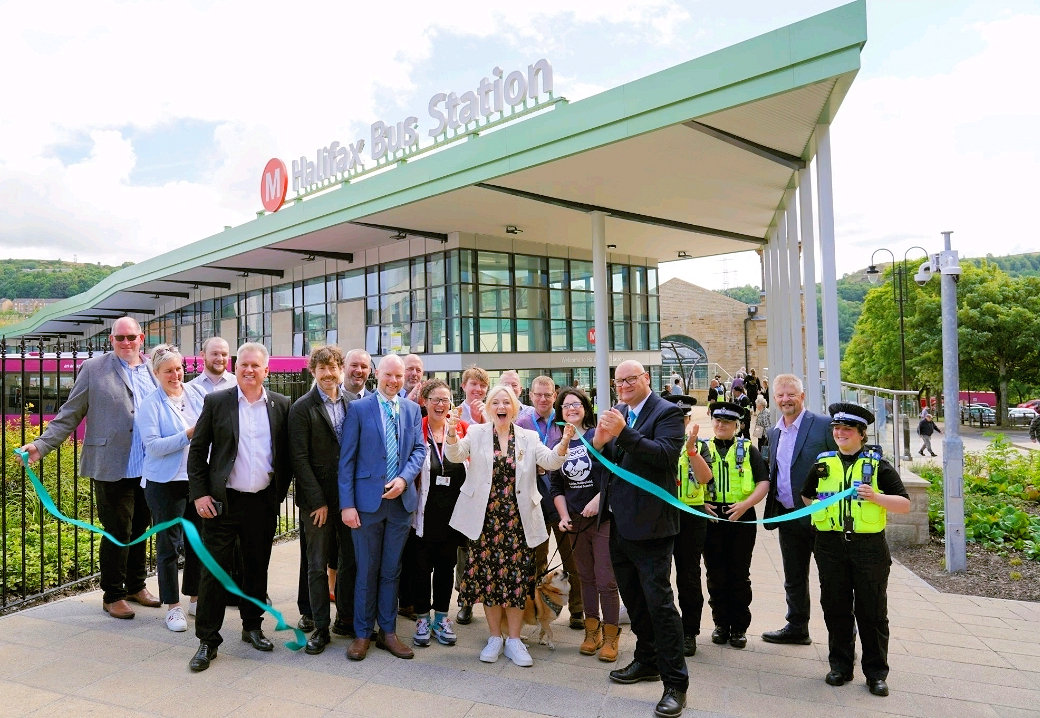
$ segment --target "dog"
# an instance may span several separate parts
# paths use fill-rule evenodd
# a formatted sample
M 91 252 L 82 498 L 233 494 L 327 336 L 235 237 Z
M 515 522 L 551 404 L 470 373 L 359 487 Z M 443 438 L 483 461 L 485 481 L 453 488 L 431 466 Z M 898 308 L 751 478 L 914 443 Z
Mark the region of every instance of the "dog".
M 536 585 L 533 598 L 528 598 L 523 613 L 523 623 L 527 625 L 540 627 L 538 639 L 539 644 L 548 646 L 550 650 L 554 650 L 552 623 L 560 614 L 570 592 L 570 584 L 568 575 L 561 569 L 556 569 L 544 576 L 540 582 Z

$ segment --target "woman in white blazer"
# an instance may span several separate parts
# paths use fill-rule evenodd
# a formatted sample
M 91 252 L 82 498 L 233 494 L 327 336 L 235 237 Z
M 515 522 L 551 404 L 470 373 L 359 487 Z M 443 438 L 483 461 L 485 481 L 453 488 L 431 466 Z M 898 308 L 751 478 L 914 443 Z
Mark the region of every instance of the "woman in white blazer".
M 544 446 L 536 432 L 514 426 L 520 403 L 509 387 L 499 385 L 490 390 L 485 400 L 488 423 L 470 426 L 465 437 L 459 437 L 456 430 L 458 416 L 454 413 L 449 419 L 444 451 L 450 461 L 459 462 L 469 459 L 467 474 L 449 524 L 472 541 L 460 589 L 460 600 L 467 604 L 483 603 L 490 636 L 479 658 L 485 662 L 495 662 L 503 649 L 508 658 L 520 666 L 532 666 L 531 657 L 520 639 L 523 609 L 535 576 L 535 547 L 548 539 L 537 482 L 537 466 L 550 471 L 562 466 L 574 428 L 568 425 L 559 444 L 553 449 Z M 502 615 L 507 623 L 508 639 L 502 637 Z
M 202 400 L 199 394 L 185 390 L 183 380 L 183 358 L 176 347 L 164 344 L 154 348 L 151 358 L 152 368 L 160 387 L 145 399 L 135 417 L 135 430 L 140 433 L 145 450 L 142 474 L 145 496 L 155 525 L 184 515 L 188 497 L 188 486 L 186 465 L 188 448 L 194 427 L 202 408 Z M 178 547 L 184 545 L 183 530 L 179 524 L 156 535 L 157 565 L 160 599 L 168 607 L 165 622 L 170 631 L 187 631 L 187 623 L 180 601 L 177 561 Z M 193 601 L 197 598 L 199 570 L 197 557 L 186 555 L 185 572 L 185 591 Z

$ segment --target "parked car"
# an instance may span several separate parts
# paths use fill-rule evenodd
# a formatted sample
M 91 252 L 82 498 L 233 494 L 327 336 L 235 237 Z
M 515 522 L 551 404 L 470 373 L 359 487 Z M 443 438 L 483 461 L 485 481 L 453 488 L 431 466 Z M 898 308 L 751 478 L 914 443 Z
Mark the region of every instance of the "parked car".
M 961 422 L 976 423 L 982 425 L 991 424 L 995 424 L 996 411 L 993 408 L 985 404 L 972 404 L 961 407 Z
M 1031 399 L 1018 405 L 1018 408 L 1029 408 L 1040 411 L 1040 399 Z
M 1031 421 L 1038 416 L 1037 409 L 1024 407 L 1015 407 L 1008 410 L 1008 416 L 1010 420 Z

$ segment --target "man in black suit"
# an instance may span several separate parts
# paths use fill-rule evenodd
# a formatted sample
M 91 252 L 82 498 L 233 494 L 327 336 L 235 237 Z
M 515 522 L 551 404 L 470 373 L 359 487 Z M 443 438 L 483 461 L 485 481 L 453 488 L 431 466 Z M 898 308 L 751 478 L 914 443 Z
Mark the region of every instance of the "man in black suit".
M 289 398 L 266 390 L 263 384 L 268 372 L 268 351 L 262 344 L 244 343 L 237 352 L 236 387 L 207 395 L 189 447 L 188 470 L 191 496 L 203 524 L 203 539 L 208 550 L 225 571 L 231 571 L 236 539 L 239 543 L 243 565 L 242 592 L 262 602 L 266 601 L 269 563 L 280 503 L 285 500 L 292 474 L 287 427 Z M 196 633 L 201 645 L 189 664 L 191 671 L 207 670 L 222 640 L 219 632 L 225 615 L 224 592 L 218 580 L 208 571 L 203 571 L 196 618 Z M 242 639 L 261 651 L 273 651 L 273 645 L 261 632 L 262 610 L 250 601 L 241 602 Z
M 303 531 L 305 537 L 309 604 L 315 628 L 305 647 L 305 653 L 319 655 L 330 641 L 331 616 L 327 566 L 337 566 L 335 591 L 337 614 L 337 634 L 353 635 L 353 604 L 356 567 L 350 531 L 338 518 L 336 512 L 339 506 L 338 473 L 342 427 L 347 405 L 357 396 L 343 388 L 344 354 L 338 346 L 330 345 L 313 348 L 309 358 L 308 369 L 315 378 L 315 386 L 294 404 L 289 411 L 289 442 L 297 488 L 296 501 L 301 510 Z
M 828 416 L 819 415 L 804 409 L 805 392 L 801 379 L 793 374 L 780 374 L 773 381 L 773 401 L 781 412 L 781 418 L 769 433 L 769 471 L 770 485 L 765 512 L 766 518 L 783 515 L 803 506 L 801 493 L 804 482 L 820 453 L 836 449 Z M 811 644 L 808 628 L 810 614 L 809 569 L 815 537 L 809 516 L 777 524 L 766 524 L 767 529 L 779 528 L 779 539 L 785 579 L 784 583 L 787 605 L 786 625 L 780 629 L 763 633 L 763 640 L 770 643 Z
M 689 677 L 683 653 L 683 624 L 674 603 L 670 576 L 674 540 L 679 531 L 679 511 L 655 496 L 615 476 L 611 476 L 607 491 L 609 508 L 614 517 L 610 543 L 611 559 L 621 596 L 628 610 L 636 643 L 633 660 L 627 667 L 609 672 L 611 681 L 626 684 L 647 680 L 663 680 L 665 690 L 655 709 L 655 715 L 666 718 L 680 715 L 685 705 Z M 674 494 L 679 456 L 686 437 L 682 410 L 651 391 L 649 373 L 636 361 L 624 361 L 616 368 L 614 385 L 621 403 L 602 414 L 592 443 L 599 449 L 611 440 L 618 465 Z

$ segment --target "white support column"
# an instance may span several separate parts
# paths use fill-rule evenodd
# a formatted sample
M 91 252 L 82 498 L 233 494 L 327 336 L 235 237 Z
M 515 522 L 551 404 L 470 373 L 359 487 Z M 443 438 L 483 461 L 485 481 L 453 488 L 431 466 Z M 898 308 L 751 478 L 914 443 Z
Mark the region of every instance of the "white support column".
M 839 401 L 841 380 L 840 369 L 836 277 L 835 240 L 832 181 L 831 150 L 829 138 L 829 125 L 817 125 L 818 147 L 816 160 L 817 167 L 820 243 L 822 308 L 823 320 L 825 388 L 825 401 L 829 403 Z
M 774 376 L 783 373 L 780 346 L 780 329 L 783 314 L 782 305 L 779 289 L 779 271 L 777 257 L 777 231 L 775 227 L 770 234 L 766 250 L 766 255 L 768 259 L 769 279 L 769 284 L 767 288 L 767 296 L 769 307 L 769 320 L 768 331 L 770 366 L 770 375 Z
M 597 395 L 596 402 L 600 411 L 604 411 L 611 406 L 609 352 L 610 332 L 608 322 L 608 303 L 610 299 L 607 289 L 607 252 L 605 232 L 605 213 L 597 211 L 590 212 L 593 262 L 594 316 L 594 328 L 596 337 L 595 352 L 596 370 L 594 379 Z
M 787 240 L 786 214 L 780 214 L 777 229 L 777 242 L 776 246 L 779 286 L 777 307 L 780 320 L 778 324 L 779 332 L 778 341 L 780 353 L 780 367 L 783 373 L 790 373 L 792 369 L 790 338 L 791 334 L 790 324 L 792 319 L 790 315 L 789 298 L 792 288 L 790 284 L 790 276 L 787 258 Z
M 813 222 L 813 207 L 812 174 L 807 166 L 799 171 L 799 197 L 801 221 L 801 234 L 803 270 L 805 333 L 805 348 L 807 383 L 805 387 L 806 395 L 806 404 L 811 411 L 822 413 L 824 409 L 819 379 L 819 340 L 818 315 L 816 297 L 816 281 L 815 242 Z
M 804 352 L 802 305 L 802 283 L 800 267 L 798 220 L 794 191 L 789 191 L 785 200 L 787 206 L 786 219 L 788 242 L 787 260 L 790 276 L 791 291 L 789 304 L 791 313 L 790 334 L 792 365 L 792 374 L 805 378 L 807 361 Z M 812 380 L 810 375 L 806 381 Z

